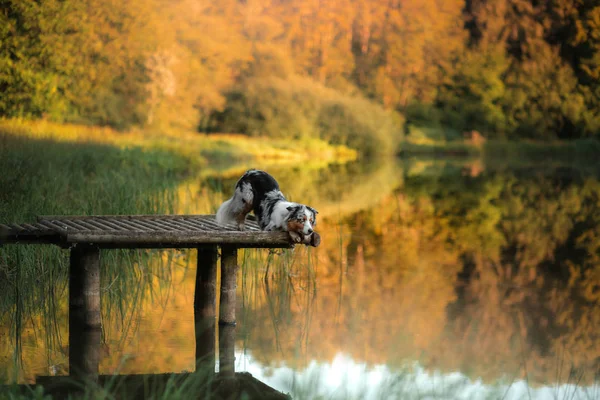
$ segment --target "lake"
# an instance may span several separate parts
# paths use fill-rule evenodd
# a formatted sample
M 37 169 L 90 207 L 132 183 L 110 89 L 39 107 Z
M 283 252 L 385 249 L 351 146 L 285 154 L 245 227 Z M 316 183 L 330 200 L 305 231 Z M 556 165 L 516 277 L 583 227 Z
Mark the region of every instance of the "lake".
M 289 199 L 311 205 L 319 211 L 317 230 L 323 239 L 319 248 L 298 247 L 292 251 L 245 250 L 240 252 L 235 371 L 247 371 L 262 382 L 296 398 L 600 398 L 600 182 L 596 171 L 562 166 L 531 165 L 491 167 L 480 161 L 407 159 L 330 166 L 326 168 L 262 166 L 275 176 Z M 116 252 L 102 262 L 124 263 L 131 271 L 103 276 L 103 328 L 100 373 L 136 374 L 193 371 L 195 367 L 193 308 L 196 254 L 186 251 L 145 251 L 132 261 L 130 252 Z M 0 379 L 33 382 L 36 375 L 65 375 L 68 371 L 68 317 L 66 276 L 54 276 L 53 290 L 36 297 L 45 312 L 15 308 L 0 317 Z M 180 184 L 172 193 L 175 213 L 211 213 L 230 195 L 243 167 L 202 174 Z

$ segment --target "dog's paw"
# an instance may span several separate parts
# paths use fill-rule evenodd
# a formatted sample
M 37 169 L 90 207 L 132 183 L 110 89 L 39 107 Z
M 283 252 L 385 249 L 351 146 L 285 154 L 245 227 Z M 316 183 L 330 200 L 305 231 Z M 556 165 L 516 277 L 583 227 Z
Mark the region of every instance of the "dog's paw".
M 321 239 L 319 233 L 315 232 L 314 232 L 309 235 L 303 237 L 302 243 L 308 246 L 317 247 L 320 245 Z
M 303 238 L 302 237 L 301 235 L 296 232 L 289 231 L 289 235 L 291 239 L 294 243 L 301 243 Z
M 320 245 L 321 241 L 320 233 L 319 235 L 318 232 L 313 232 L 311 236 L 310 235 L 310 240 L 309 244 L 314 247 L 318 247 Z

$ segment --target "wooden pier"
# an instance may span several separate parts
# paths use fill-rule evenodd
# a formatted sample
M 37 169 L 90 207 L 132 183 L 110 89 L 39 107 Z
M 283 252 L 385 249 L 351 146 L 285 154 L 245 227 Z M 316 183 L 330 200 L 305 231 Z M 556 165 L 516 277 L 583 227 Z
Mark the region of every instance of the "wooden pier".
M 247 220 L 245 231 L 236 231 L 234 227 L 223 227 L 217 224 L 213 215 L 139 215 L 135 216 L 40 216 L 36 222 L 16 224 L 0 224 L 0 245 L 13 244 L 54 244 L 70 251 L 69 294 L 69 375 L 88 380 L 98 380 L 99 351 L 101 330 L 100 256 L 105 249 L 128 248 L 196 248 L 198 252 L 194 305 L 196 340 L 196 359 L 215 366 L 216 299 L 217 292 L 220 296 L 219 327 L 219 345 L 220 377 L 235 377 L 234 354 L 236 311 L 237 253 L 239 248 L 291 248 L 288 233 L 261 231 L 255 221 Z M 217 289 L 216 282 L 219 247 L 221 251 L 221 286 Z

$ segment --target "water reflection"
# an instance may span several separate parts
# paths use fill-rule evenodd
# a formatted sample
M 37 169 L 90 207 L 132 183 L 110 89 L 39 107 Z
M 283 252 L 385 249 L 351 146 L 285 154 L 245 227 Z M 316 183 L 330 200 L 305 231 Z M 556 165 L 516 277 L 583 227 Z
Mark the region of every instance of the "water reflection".
M 452 393 L 456 397 L 544 397 L 550 389 L 557 398 L 576 396 L 599 398 L 598 373 L 600 366 L 600 184 L 594 175 L 570 169 L 543 169 L 495 170 L 480 165 L 412 161 L 405 163 L 392 162 L 365 167 L 358 164 L 320 169 L 270 168 L 289 198 L 313 204 L 320 212 L 321 245 L 318 249 L 298 248 L 293 252 L 273 253 L 263 250 L 241 251 L 242 271 L 238 284 L 237 369 L 241 368 L 280 390 L 305 398 L 323 391 L 327 396 L 352 397 L 407 389 L 407 393 Z M 156 253 L 149 264 L 140 267 L 147 273 L 158 270 L 152 264 L 171 257 L 168 274 L 153 276 L 135 306 L 136 316 L 104 303 L 104 341 L 100 373 L 145 373 L 176 372 L 194 369 L 194 252 Z M 57 296 L 56 326 L 43 324 L 39 315 L 28 316 L 21 338 L 23 345 L 21 380 L 27 381 L 37 374 L 46 374 L 50 366 L 65 363 L 65 302 Z M 230 193 L 241 171 L 193 179 L 178 190 L 179 213 L 211 213 Z M 12 369 L 14 340 L 3 344 L 1 363 Z M 43 339 L 51 330 L 62 332 L 58 347 Z M 371 384 L 353 389 L 350 383 L 359 381 Z M 348 372 L 343 377 L 331 376 L 341 370 Z
M 527 399 L 597 399 L 600 395 L 600 386 L 579 386 L 573 383 L 549 386 L 531 387 L 526 380 L 501 381 L 494 384 L 487 384 L 480 379 L 472 380 L 460 372 L 444 373 L 437 371 L 429 371 L 416 364 L 407 366 L 400 370 L 394 370 L 383 364 L 371 366 L 354 360 L 341 352 L 332 361 L 323 363 L 312 361 L 305 369 L 299 370 L 282 365 L 266 374 L 264 366 L 254 361 L 251 355 L 240 353 L 237 356 L 244 368 L 254 376 L 281 391 L 288 392 L 295 398 L 388 399 L 392 398 L 405 399 L 441 398 L 464 399 L 504 399 L 508 400 Z

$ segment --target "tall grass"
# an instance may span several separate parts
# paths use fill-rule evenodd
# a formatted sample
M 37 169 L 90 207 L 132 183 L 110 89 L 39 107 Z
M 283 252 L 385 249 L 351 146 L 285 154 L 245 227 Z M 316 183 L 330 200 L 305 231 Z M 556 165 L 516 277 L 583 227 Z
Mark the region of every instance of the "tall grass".
M 34 221 L 37 214 L 106 214 L 171 213 L 174 208 L 173 188 L 188 172 L 188 163 L 171 153 L 157 150 L 144 150 L 137 148 L 121 149 L 104 145 L 84 143 L 62 143 L 50 140 L 31 140 L 4 134 L 0 134 L 0 179 L 0 223 Z M 44 341 L 49 356 L 66 339 L 59 329 L 54 329 L 60 314 L 65 312 L 60 303 L 65 297 L 67 288 L 68 252 L 54 246 L 6 245 L 0 249 L 0 321 L 2 326 L 9 327 L 9 338 L 16 348 L 13 369 L 4 378 L 11 380 L 17 379 L 22 365 L 20 339 L 23 327 L 27 322 L 29 329 L 50 331 Z M 149 253 L 144 251 L 130 252 L 103 252 L 101 259 L 102 267 L 101 283 L 106 306 L 103 312 L 117 312 L 123 316 L 130 316 L 144 291 L 143 287 L 157 274 L 163 278 L 168 278 L 162 270 L 151 273 L 140 266 L 146 263 Z M 32 319 L 31 315 L 42 315 L 41 321 Z

